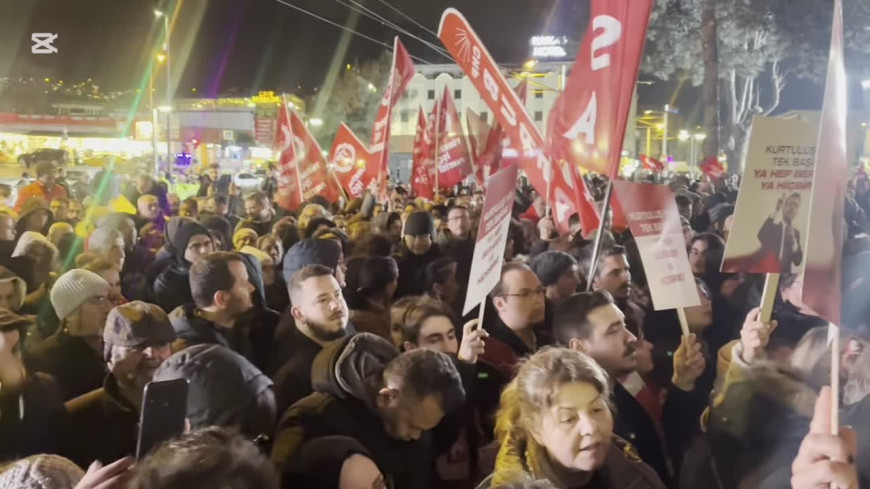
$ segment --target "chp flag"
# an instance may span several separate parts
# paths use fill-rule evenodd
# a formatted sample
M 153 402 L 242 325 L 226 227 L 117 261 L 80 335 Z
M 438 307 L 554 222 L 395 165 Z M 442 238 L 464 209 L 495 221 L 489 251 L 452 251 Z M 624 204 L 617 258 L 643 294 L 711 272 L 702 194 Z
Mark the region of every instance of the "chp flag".
M 386 183 L 386 174 L 388 174 L 390 129 L 393 108 L 403 94 L 415 71 L 413 62 L 409 54 L 397 36 L 394 41 L 392 65 L 386 89 L 380 103 L 372 131 L 371 150 L 374 156 L 373 161 L 377 166 L 378 172 L 378 177 L 381 181 L 382 190 Z
M 796 119 L 760 117 L 754 117 L 749 143 L 744 176 L 739 190 L 732 228 L 727 241 L 721 270 L 728 273 L 799 273 L 803 270 L 809 215 L 809 202 L 812 189 L 818 129 L 816 125 Z
M 278 154 L 278 169 L 276 177 L 277 182 L 276 203 L 285 210 L 297 211 L 304 199 L 301 184 L 295 140 L 292 129 L 291 118 L 286 100 L 282 100 L 282 108 L 279 115 L 275 146 Z
M 437 121 L 439 125 L 436 131 L 439 139 L 438 147 L 437 165 L 438 177 L 437 181 L 440 188 L 450 188 L 462 182 L 472 171 L 470 159 L 460 119 L 452 96 L 446 85 L 440 102 L 441 106 Z
M 427 118 L 421 106 L 418 115 L 418 122 L 415 136 L 412 160 L 411 179 L 411 185 L 412 195 L 429 200 L 433 200 L 435 192 L 434 185 L 434 162 L 431 156 L 433 150 L 429 141 L 429 136 Z
M 372 161 L 372 157 L 368 149 L 346 124 L 341 123 L 335 137 L 330 151 L 329 160 L 336 178 L 346 192 L 350 199 L 362 197 L 365 190 L 377 176 L 377 169 Z
M 471 159 L 475 177 L 478 186 L 482 188 L 485 182 L 484 168 L 481 165 L 481 155 L 486 144 L 491 128 L 487 121 L 478 114 L 469 108 L 466 108 L 466 121 L 468 129 L 468 139 L 470 148 L 469 155 Z
M 549 197 L 548 205 L 554 209 L 557 226 L 563 232 L 569 231 L 569 217 L 580 208 L 583 189 L 577 180 L 576 173 L 569 165 L 553 165 L 549 156 L 545 140 L 517 95 L 500 71 L 492 57 L 462 14 L 449 7 L 442 16 L 438 33 L 439 38 L 485 101 L 517 151 L 520 166 L 531 184 L 540 195 Z
M 813 181 L 811 194 L 806 260 L 802 294 L 803 302 L 833 325 L 840 324 L 841 294 L 841 263 L 844 234 L 844 203 L 848 165 L 846 128 L 847 120 L 847 84 L 844 63 L 844 44 L 843 13 L 841 0 L 835 0 L 829 59 L 824 99 L 816 148 L 817 171 L 813 175 Z
M 698 306 L 700 302 L 694 277 L 688 259 L 679 215 L 674 196 L 670 189 L 663 185 L 641 184 L 618 180 L 612 182 L 614 194 L 623 209 L 632 233 L 635 237 L 650 290 L 655 311 L 659 310 Z
M 341 195 L 335 179 L 331 176 L 328 164 L 318 143 L 306 126 L 303 120 L 295 111 L 291 111 L 290 122 L 293 137 L 300 190 L 303 202 L 318 195 L 333 203 L 338 201 Z
M 479 304 L 483 303 L 488 295 L 499 281 L 502 267 L 516 188 L 518 171 L 516 165 L 510 165 L 489 178 L 474 250 L 466 297 L 463 312 L 464 317 Z
M 592 0 L 589 29 L 576 55 L 576 61 L 563 92 L 558 98 L 548 118 L 548 133 L 552 158 L 602 174 L 612 179 L 617 177 L 629 113 L 652 7 L 653 0 Z

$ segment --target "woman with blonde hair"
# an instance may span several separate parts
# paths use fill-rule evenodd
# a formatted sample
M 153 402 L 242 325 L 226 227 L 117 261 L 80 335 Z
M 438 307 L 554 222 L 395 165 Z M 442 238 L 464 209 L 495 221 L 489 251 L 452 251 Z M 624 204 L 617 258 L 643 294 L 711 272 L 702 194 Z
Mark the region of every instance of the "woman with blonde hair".
M 547 480 L 560 488 L 612 488 L 656 489 L 665 488 L 653 469 L 643 463 L 629 444 L 613 434 L 613 417 L 609 405 L 610 387 L 606 373 L 591 358 L 580 352 L 565 348 L 544 348 L 522 363 L 515 378 L 503 391 L 496 421 L 496 438 L 500 445 L 493 474 L 481 484 L 480 489 L 507 487 L 528 478 Z

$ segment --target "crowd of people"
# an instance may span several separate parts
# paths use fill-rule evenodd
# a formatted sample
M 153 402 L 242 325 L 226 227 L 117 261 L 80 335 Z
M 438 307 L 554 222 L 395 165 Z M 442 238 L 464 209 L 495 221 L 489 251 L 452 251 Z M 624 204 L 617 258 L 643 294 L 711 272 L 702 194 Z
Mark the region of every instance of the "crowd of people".
M 593 267 L 596 229 L 584 229 L 575 215 L 569 233 L 559 234 L 540 197 L 519 181 L 499 282 L 479 310 L 462 315 L 484 195 L 481 189 L 458 187 L 430 202 L 413 198 L 402 185 L 390 185 L 386 200 L 367 190 L 364 197 L 334 204 L 315 197 L 294 213 L 275 206 L 275 178 L 248 194 L 221 183 L 219 166 L 206 168 L 198 195 L 181 200 L 147 173 L 123 185 L 119 176 L 104 170 L 82 200 L 75 199 L 50 161 L 35 167 L 36 180 L 0 211 L 0 487 L 77 489 L 214 487 L 233 488 L 666 488 L 857 487 L 870 484 L 870 427 L 862 415 L 870 409 L 870 354 L 863 349 L 868 338 L 870 249 L 865 210 L 870 210 L 870 192 L 864 179 L 852 185 L 846 205 L 849 234 L 844 252 L 842 349 L 830 352 L 827 323 L 801 301 L 801 275 L 782 275 L 770 323 L 760 321 L 759 306 L 763 277 L 719 272 L 736 200 L 737 178 L 654 177 L 674 190 L 701 305 L 684 310 L 690 334 L 684 337 L 675 310 L 654 311 L 636 243 L 629 230 L 607 226 Z M 186 431 L 134 462 L 144 389 L 149 382 L 184 378 L 189 384 Z M 832 354 L 840 359 L 840 420 L 840 436 L 830 435 L 830 367 Z M 588 186 L 599 204 L 604 199 L 606 180 L 590 177 Z

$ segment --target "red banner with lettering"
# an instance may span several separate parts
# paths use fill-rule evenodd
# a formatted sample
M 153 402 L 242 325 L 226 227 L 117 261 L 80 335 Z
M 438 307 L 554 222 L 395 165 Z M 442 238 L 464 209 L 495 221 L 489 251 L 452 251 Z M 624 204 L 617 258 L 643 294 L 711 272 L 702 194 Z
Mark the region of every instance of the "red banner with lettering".
M 494 121 L 487 137 L 479 159 L 478 164 L 482 172 L 485 185 L 485 180 L 490 176 L 509 164 L 519 164 L 518 158 L 514 157 L 505 158 L 503 153 L 505 148 L 512 148 L 515 153 L 519 153 L 516 145 L 512 145 L 510 140 L 497 120 Z M 523 78 L 515 89 L 522 104 L 525 105 L 527 94 L 527 78 Z
M 317 195 L 324 197 L 328 202 L 337 202 L 341 194 L 335 179 L 330 173 L 327 162 L 319 145 L 306 126 L 304 122 L 295 111 L 291 111 L 290 123 L 293 136 L 302 200 L 304 202 Z
M 439 137 L 438 152 L 438 188 L 449 188 L 460 183 L 464 178 L 472 173 L 471 164 L 460 118 L 451 94 L 446 86 L 441 101 L 439 124 L 437 131 Z
M 278 205 L 284 209 L 291 211 L 297 211 L 303 200 L 299 174 L 299 169 L 297 164 L 296 147 L 292 130 L 290 114 L 285 100 L 281 111 L 280 109 L 275 145 L 276 151 L 279 155 L 276 179 L 278 186 L 275 198 Z
M 426 115 L 424 113 L 422 107 L 419 107 L 418 121 L 414 143 L 411 176 L 411 186 L 412 192 L 415 196 L 430 200 L 434 200 L 434 163 L 431 157 L 432 152 L 427 133 L 428 127 Z
M 564 90 L 555 103 L 548 120 L 548 132 L 552 159 L 564 161 L 613 178 L 617 176 L 627 122 L 652 6 L 652 0 L 591 0 L 590 26 L 576 56 L 576 61 Z
M 384 176 L 388 173 L 389 153 L 390 127 L 393 108 L 404 92 L 415 71 L 413 61 L 397 35 L 394 40 L 393 59 L 387 86 L 381 101 L 372 131 L 371 151 L 377 166 L 382 185 L 386 184 Z
M 491 56 L 465 18 L 457 10 L 450 8 L 443 13 L 439 28 L 439 37 L 456 62 L 474 85 L 510 138 L 512 145 L 517 147 L 520 166 L 532 185 L 540 195 L 548 195 L 548 184 L 551 208 L 580 209 L 582 189 L 568 166 L 551 166 L 544 138 L 535 125 L 517 94 L 512 90 Z M 572 213 L 565 210 L 557 215 L 557 225 L 561 232 L 569 231 L 568 219 Z
M 329 157 L 336 178 L 346 192 L 349 198 L 360 198 L 373 180 L 377 177 L 377 167 L 368 149 L 349 127 L 341 123 L 333 142 Z
M 840 325 L 842 292 L 841 269 L 844 236 L 846 235 L 844 214 L 845 188 L 848 175 L 847 128 L 848 87 L 844 63 L 844 29 L 842 4 L 840 0 L 835 1 L 825 92 L 821 115 L 819 140 L 816 149 L 816 169 L 813 180 L 811 200 L 809 204 L 810 214 L 802 297 L 807 306 L 834 325 Z

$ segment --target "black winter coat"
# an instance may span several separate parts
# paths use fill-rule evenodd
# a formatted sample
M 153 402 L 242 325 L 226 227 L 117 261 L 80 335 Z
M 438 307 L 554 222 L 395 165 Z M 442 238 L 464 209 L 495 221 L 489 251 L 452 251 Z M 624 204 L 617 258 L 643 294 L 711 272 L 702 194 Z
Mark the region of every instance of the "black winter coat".
M 441 257 L 442 253 L 438 245 L 433 243 L 429 250 L 424 255 L 414 255 L 403 243 L 399 245 L 398 253 L 394 257 L 397 262 L 399 272 L 398 283 L 394 299 L 398 299 L 407 296 L 422 295 L 425 293 L 424 286 L 424 281 L 425 269 L 428 264 Z
M 175 263 L 171 263 L 156 279 L 153 286 L 154 296 L 154 302 L 166 312 L 170 312 L 185 304 L 192 303 L 193 301 L 189 280 L 189 267 Z
M 105 364 L 98 353 L 92 348 L 80 337 L 73 337 L 60 331 L 36 346 L 25 356 L 25 364 L 29 371 L 47 373 L 55 378 L 61 391 L 63 400 L 68 400 L 97 389 L 102 385 L 107 372 Z

